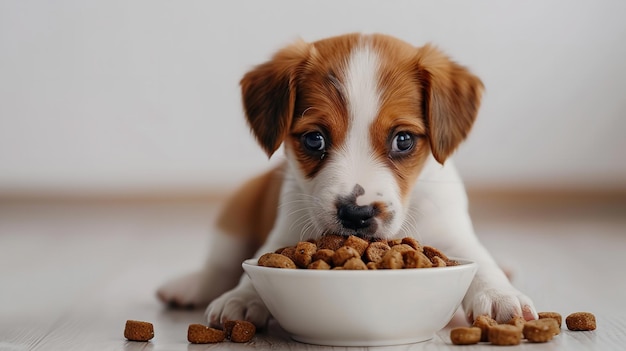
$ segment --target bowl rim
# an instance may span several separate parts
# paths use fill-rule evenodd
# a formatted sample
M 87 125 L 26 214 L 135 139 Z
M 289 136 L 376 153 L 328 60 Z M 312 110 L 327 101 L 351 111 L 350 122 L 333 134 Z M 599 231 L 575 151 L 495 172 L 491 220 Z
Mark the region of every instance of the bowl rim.
M 460 262 L 460 265 L 441 267 L 420 268 L 398 269 L 359 270 L 326 270 L 304 269 L 300 268 L 292 269 L 288 269 L 260 266 L 258 264 L 258 258 L 245 259 L 242 263 L 242 269 L 248 268 L 260 270 L 268 272 L 274 272 L 281 275 L 291 275 L 291 274 L 316 276 L 317 275 L 326 275 L 332 272 L 332 275 L 349 275 L 354 274 L 359 275 L 363 274 L 374 275 L 395 275 L 436 274 L 444 271 L 447 272 L 459 270 L 475 269 L 478 265 L 476 261 L 462 258 L 452 257 L 448 258 Z

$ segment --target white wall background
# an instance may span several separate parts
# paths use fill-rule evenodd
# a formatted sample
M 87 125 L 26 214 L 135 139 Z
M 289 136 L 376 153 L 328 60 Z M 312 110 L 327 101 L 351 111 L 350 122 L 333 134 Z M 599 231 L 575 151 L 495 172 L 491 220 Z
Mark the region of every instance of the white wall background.
M 352 31 L 386 32 L 418 45 L 431 41 L 479 75 L 488 88 L 474 132 L 454 157 L 469 186 L 496 187 L 626 188 L 626 1 L 508 0 L 461 1 L 254 1 L 98 1 L 76 0 L 44 1 L 0 0 L 0 193 L 51 191 L 201 191 L 229 187 L 267 165 L 268 161 L 249 134 L 241 112 L 238 82 L 247 69 L 267 59 L 274 51 L 298 37 L 310 40 Z

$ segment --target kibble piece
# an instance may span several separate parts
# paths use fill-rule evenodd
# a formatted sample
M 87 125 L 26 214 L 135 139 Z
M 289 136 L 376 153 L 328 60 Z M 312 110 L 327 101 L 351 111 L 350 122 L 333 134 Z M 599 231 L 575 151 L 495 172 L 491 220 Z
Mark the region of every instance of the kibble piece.
M 552 318 L 556 320 L 559 327 L 562 325 L 562 315 L 556 312 L 539 312 L 538 315 L 539 319 L 548 318 Z
M 334 250 L 326 249 L 318 249 L 316 253 L 312 255 L 312 260 L 314 261 L 321 260 L 325 262 L 330 265 L 334 264 L 333 263 L 332 258 L 335 252 Z
M 523 329 L 523 334 L 526 339 L 530 342 L 535 343 L 541 343 L 549 341 L 559 332 L 559 327 L 556 320 L 552 318 L 546 318 L 542 319 L 532 320 L 525 323 Z
M 392 245 L 391 249 L 397 251 L 401 253 L 401 254 L 408 251 L 415 251 L 415 249 L 409 245 L 407 244 L 398 244 L 393 246 Z
M 154 331 L 153 324 L 148 322 L 133 320 L 127 320 L 125 325 L 124 334 L 125 338 L 131 341 L 147 341 L 151 340 L 154 336 Z
M 345 241 L 345 237 L 339 235 L 329 234 L 330 235 L 325 235 L 318 238 L 317 243 L 318 249 L 329 249 L 334 251 L 338 249 L 343 246 Z
M 344 245 L 344 246 L 348 246 L 354 248 L 359 254 L 359 256 L 362 256 L 367 248 L 369 244 L 369 242 L 359 237 L 352 235 L 345 240 Z
M 378 268 L 376 263 L 372 262 L 368 262 L 366 265 L 369 270 L 377 270 Z
M 346 246 L 343 246 L 338 249 L 335 252 L 332 259 L 335 267 L 343 266 L 348 259 L 352 258 L 356 258 L 360 257 L 359 253 L 354 248 Z
M 450 259 L 449 259 L 445 261 L 447 267 L 448 266 L 458 266 L 460 264 L 459 261 L 454 260 Z
M 556 320 L 559 327 L 558 333 L 559 335 L 562 324 L 562 317 L 559 313 L 555 312 L 539 312 L 538 315 L 539 319 L 550 318 L 552 318 Z
M 232 342 L 240 343 L 244 343 L 250 341 L 254 336 L 256 332 L 256 328 L 253 323 L 247 321 L 239 320 L 232 321 L 226 321 L 224 324 L 226 335 Z
M 439 250 L 433 247 L 429 246 L 423 246 L 423 251 L 424 253 L 432 262 L 435 266 L 438 263 L 434 261 L 434 257 L 439 257 L 445 261 L 449 261 L 448 257 Z
M 402 243 L 402 238 L 397 238 L 399 239 L 391 239 L 387 241 L 387 244 L 391 247 L 398 245 Z
M 407 251 L 403 253 L 402 252 L 404 264 L 404 268 L 427 268 L 432 267 L 432 263 L 422 252 L 414 250 Z
M 590 331 L 596 329 L 596 321 L 595 317 L 592 313 L 586 312 L 577 312 L 571 314 L 566 317 L 566 324 L 569 330 L 576 331 Z
M 489 328 L 488 335 L 489 342 L 490 342 L 494 345 L 507 346 L 512 345 L 516 345 L 520 344 L 521 340 L 522 334 L 518 327 L 512 325 L 504 324 L 499 324 Z
M 263 255 L 258 259 L 258 265 L 261 266 L 279 268 L 286 268 L 295 269 L 296 267 L 295 263 L 290 259 L 282 254 L 271 253 L 267 253 Z
M 526 321 L 523 317 L 519 316 L 516 316 L 507 322 L 507 324 L 515 326 L 521 331 L 523 331 L 524 326 L 526 322 Z
M 293 260 L 296 265 L 301 268 L 306 268 L 312 261 L 312 256 L 316 253 L 317 249 L 316 244 L 309 242 L 299 242 L 296 246 Z
M 367 270 L 368 268 L 365 263 L 360 259 L 362 258 L 352 258 L 348 260 L 347 260 L 343 266 L 344 270 Z
M 422 251 L 422 247 L 418 240 L 414 239 L 416 238 L 408 237 L 404 237 L 401 242 L 402 244 L 406 244 L 410 246 L 414 249 L 418 251 Z
M 291 247 L 284 248 L 280 253 L 281 255 L 285 256 L 291 260 L 291 261 L 295 261 L 295 250 L 296 250 L 295 246 L 289 246 Z
M 190 324 L 188 328 L 188 334 L 187 338 L 190 343 L 199 344 L 216 343 L 224 341 L 225 337 L 225 332 L 221 330 L 215 329 L 204 325 L 198 324 Z
M 481 341 L 484 342 L 489 341 L 489 335 L 488 333 L 490 328 L 498 324 L 497 323 L 494 319 L 493 319 L 486 315 L 481 315 L 477 317 L 476 317 L 474 321 L 473 326 L 481 329 Z
M 223 329 L 225 333 L 226 338 L 229 339 L 230 339 L 230 335 L 234 326 L 236 322 L 236 320 L 226 320 L 223 325 Z
M 386 252 L 390 250 L 390 246 L 384 242 L 373 242 L 367 247 L 365 254 L 365 258 L 370 262 L 379 263 L 382 259 Z
M 385 269 L 402 269 L 404 265 L 402 254 L 398 251 L 392 250 L 388 250 L 385 254 L 379 264 L 379 267 Z
M 327 270 L 331 269 L 331 267 L 328 263 L 323 260 L 319 259 L 321 260 L 317 260 L 311 263 L 307 266 L 308 269 Z
M 476 344 L 480 342 L 481 336 L 481 329 L 476 327 L 458 327 L 450 330 L 450 338 L 452 343 L 456 345 L 465 345 Z
M 438 256 L 434 256 L 432 259 L 433 267 L 446 267 L 447 265 L 445 260 Z

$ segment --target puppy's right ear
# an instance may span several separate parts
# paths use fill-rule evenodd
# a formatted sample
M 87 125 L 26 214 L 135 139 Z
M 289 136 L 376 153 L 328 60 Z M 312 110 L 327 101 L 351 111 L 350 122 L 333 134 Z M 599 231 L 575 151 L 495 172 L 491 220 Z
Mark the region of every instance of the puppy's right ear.
M 309 45 L 303 41 L 299 41 L 278 51 L 271 60 L 256 67 L 242 78 L 241 82 L 243 106 L 248 123 L 257 140 L 269 157 L 276 151 L 285 138 L 290 129 L 292 121 L 296 96 L 296 75 L 298 67 L 305 61 L 309 53 Z
M 452 61 L 440 51 L 431 45 L 426 45 L 418 50 L 417 75 L 423 89 L 423 97 L 424 113 L 428 127 L 428 135 L 433 155 L 441 165 L 466 137 L 470 130 L 477 116 L 484 87 L 480 79 L 463 67 Z

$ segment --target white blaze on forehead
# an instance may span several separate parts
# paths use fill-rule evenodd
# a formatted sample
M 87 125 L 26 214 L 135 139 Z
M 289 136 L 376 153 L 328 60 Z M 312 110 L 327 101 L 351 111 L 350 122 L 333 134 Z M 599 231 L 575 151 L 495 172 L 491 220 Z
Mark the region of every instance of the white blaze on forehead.
M 381 194 L 389 195 L 393 190 L 394 179 L 388 168 L 376 159 L 370 135 L 370 127 L 379 114 L 381 96 L 379 82 L 380 58 L 376 50 L 364 41 L 354 48 L 349 57 L 344 71 L 342 92 L 346 101 L 349 121 L 344 144 L 339 146 L 337 157 L 338 167 L 341 171 L 337 176 L 341 188 L 340 193 L 350 193 L 357 183 L 364 188 L 365 194 L 357 198 L 357 205 L 367 205 L 374 201 L 382 201 Z
M 366 43 L 362 43 L 353 49 L 347 62 L 343 84 L 344 86 L 343 92 L 347 103 L 350 122 L 363 122 L 364 125 L 369 125 L 374 120 L 378 113 L 380 100 L 380 94 L 378 88 L 378 76 L 380 64 L 378 54 Z

